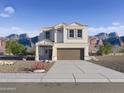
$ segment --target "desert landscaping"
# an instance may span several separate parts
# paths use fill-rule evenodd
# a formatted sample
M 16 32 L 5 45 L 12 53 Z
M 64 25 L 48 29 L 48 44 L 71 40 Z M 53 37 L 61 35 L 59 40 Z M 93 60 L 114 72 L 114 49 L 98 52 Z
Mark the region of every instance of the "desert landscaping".
M 41 63 L 34 61 L 3 61 L 5 60 L 1 61 L 5 63 L 3 64 L 1 64 L 0 67 L 0 72 L 3 73 L 32 73 L 33 71 L 34 70 L 39 68 L 42 67 L 42 66 L 39 65 L 43 65 L 43 66 L 43 70 L 44 68 L 45 70 L 44 74 L 45 73 L 53 66 L 54 62 L 50 63 L 52 62 L 43 62 L 45 63 L 39 62 Z M 117 71 L 122 72 L 124 73 L 124 56 L 97 56 L 95 57 L 99 60 L 97 61 L 89 61 L 91 62 L 99 65 L 104 66 L 108 68 L 110 68 Z M 10 64 L 7 64 L 8 63 Z
M 29 61 L 3 61 L 5 60 L 1 61 L 2 63 L 0 66 L 0 73 L 31 73 L 35 71 L 33 70 L 41 69 L 45 70 L 44 73 L 46 73 L 51 67 L 54 63 L 54 62 L 51 63 L 47 62 L 43 62 Z M 12 64 L 7 64 L 7 63 L 11 63 Z
M 116 70 L 120 72 L 123 72 L 124 74 L 124 56 L 97 56 L 96 58 L 100 61 L 90 61 L 96 64 L 104 66 L 110 68 L 114 70 Z

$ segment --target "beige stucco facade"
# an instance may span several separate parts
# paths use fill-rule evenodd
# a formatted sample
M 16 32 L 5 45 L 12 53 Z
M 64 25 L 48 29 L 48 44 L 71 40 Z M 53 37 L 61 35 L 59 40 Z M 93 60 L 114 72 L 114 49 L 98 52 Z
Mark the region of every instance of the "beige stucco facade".
M 75 49 L 73 48 L 84 48 L 84 60 L 88 60 L 89 55 L 88 54 L 88 49 L 89 51 L 88 44 L 88 38 L 87 33 L 86 31 L 87 27 L 88 26 L 84 25 L 77 23 L 74 22 L 74 23 L 69 24 L 61 23 L 54 26 L 50 27 L 43 28 L 40 34 L 39 41 L 36 45 L 36 61 L 39 61 L 40 60 L 40 56 L 39 55 L 43 53 L 40 51 L 45 51 L 39 47 L 42 47 L 47 46 L 52 47 L 52 54 L 49 55 L 52 55 L 51 59 L 55 61 L 58 60 L 57 57 L 57 49 L 60 48 L 67 48 L 67 49 L 71 48 Z M 70 38 L 68 36 L 69 33 L 68 33 L 70 29 L 73 29 L 75 33 L 74 36 L 75 37 L 76 37 L 76 38 Z M 81 36 L 83 37 L 79 38 L 77 38 L 76 35 L 77 37 L 76 31 L 80 29 L 82 31 Z M 45 32 L 46 32 L 49 31 L 51 33 L 50 36 L 49 40 L 48 41 L 45 37 Z M 50 48 L 49 50 L 51 50 Z M 47 51 L 46 52 L 47 54 Z

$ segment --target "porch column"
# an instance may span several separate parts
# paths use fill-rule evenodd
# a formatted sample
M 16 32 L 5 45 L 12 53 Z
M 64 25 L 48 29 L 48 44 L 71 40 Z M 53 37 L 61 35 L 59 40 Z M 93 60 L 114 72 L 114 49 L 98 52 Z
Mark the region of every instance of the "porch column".
M 89 46 L 85 47 L 84 52 L 85 57 L 84 55 L 85 58 L 83 59 L 88 60 L 89 60 L 89 47 L 87 47 Z
M 39 47 L 40 46 L 36 45 L 36 49 L 35 58 L 36 61 L 39 61 Z
M 53 46 L 52 59 L 54 61 L 58 60 L 57 59 L 57 51 L 56 47 Z
M 57 30 L 55 30 L 55 39 L 54 37 L 55 40 L 55 44 L 57 41 Z

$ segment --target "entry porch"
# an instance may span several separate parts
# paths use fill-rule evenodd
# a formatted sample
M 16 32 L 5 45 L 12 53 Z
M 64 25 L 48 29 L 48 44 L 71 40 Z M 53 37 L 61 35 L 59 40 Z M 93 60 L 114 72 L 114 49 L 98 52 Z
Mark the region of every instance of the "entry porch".
M 54 60 L 54 51 L 53 42 L 49 40 L 45 40 L 47 39 L 43 40 L 37 43 L 36 46 L 36 54 L 35 59 L 36 61 L 45 60 Z

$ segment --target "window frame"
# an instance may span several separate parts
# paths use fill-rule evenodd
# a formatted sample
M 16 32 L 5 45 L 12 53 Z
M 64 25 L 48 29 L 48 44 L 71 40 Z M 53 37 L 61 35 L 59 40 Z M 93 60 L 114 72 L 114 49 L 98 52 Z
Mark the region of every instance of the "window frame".
M 75 38 L 75 30 L 73 29 L 69 29 L 68 32 L 68 38 L 74 38 Z M 69 32 L 72 31 L 74 32 L 72 33 L 71 33 Z M 71 37 L 71 34 L 74 36 Z
M 83 34 L 82 36 L 83 33 L 83 30 L 81 29 L 77 29 L 76 34 L 76 38 L 82 38 Z M 81 31 L 81 33 L 78 32 Z M 80 35 L 80 36 L 79 37 L 79 35 Z
M 45 38 L 48 39 L 50 39 L 50 33 L 48 30 L 45 34 Z M 46 34 L 48 34 L 49 32 L 49 35 Z
M 70 39 L 82 39 L 83 37 L 83 29 L 67 29 L 67 38 Z M 73 33 L 73 37 L 70 37 L 70 32 L 71 30 L 75 31 Z M 81 32 L 82 33 L 79 32 L 80 30 Z M 80 33 L 80 37 L 79 35 Z

